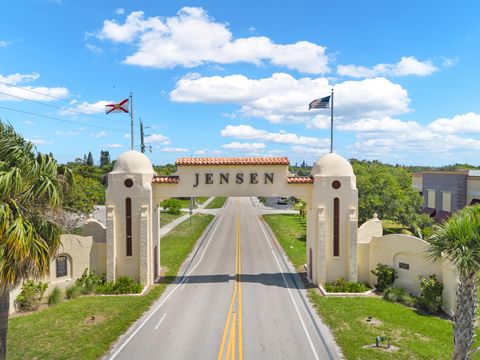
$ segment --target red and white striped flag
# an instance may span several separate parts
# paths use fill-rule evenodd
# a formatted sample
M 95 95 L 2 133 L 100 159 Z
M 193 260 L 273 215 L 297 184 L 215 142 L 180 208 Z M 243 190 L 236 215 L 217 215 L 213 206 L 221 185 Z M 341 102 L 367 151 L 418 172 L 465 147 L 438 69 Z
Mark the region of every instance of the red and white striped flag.
M 105 105 L 105 108 L 106 114 L 114 113 L 119 112 L 125 113 L 129 113 L 128 107 L 129 101 L 129 99 L 128 98 L 123 100 L 118 103 L 110 104 Z

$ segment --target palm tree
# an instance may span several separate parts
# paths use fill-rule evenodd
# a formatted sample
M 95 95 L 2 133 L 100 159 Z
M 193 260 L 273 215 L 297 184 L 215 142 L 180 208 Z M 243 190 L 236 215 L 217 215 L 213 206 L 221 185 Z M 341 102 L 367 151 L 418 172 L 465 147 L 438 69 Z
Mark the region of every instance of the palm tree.
M 60 226 L 55 223 L 51 214 L 60 208 L 64 194 L 72 178 L 68 168 L 60 176 L 57 162 L 51 156 L 38 153 L 32 143 L 25 140 L 9 125 L 0 121 L 0 360 L 4 360 L 6 356 L 6 342 L 8 326 L 9 302 L 9 294 L 12 288 L 19 285 L 26 278 L 39 278 L 47 274 L 49 270 L 50 258 L 54 256 L 60 244 Z
M 454 343 L 453 360 L 468 359 L 474 351 L 470 350 L 473 344 L 477 302 L 477 284 L 480 267 L 480 205 L 466 207 L 454 215 L 447 221 L 439 226 L 430 240 L 431 244 L 429 251 L 430 258 L 436 260 L 447 259 L 455 265 L 459 273 L 459 282 L 457 290 L 456 309 L 453 322 L 454 332 Z

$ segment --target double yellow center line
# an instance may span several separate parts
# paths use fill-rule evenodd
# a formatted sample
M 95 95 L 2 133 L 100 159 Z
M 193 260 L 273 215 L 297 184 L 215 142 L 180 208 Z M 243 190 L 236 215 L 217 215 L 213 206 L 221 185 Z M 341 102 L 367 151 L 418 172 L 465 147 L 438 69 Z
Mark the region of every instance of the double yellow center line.
M 238 338 L 238 359 L 243 360 L 243 334 L 242 311 L 242 295 L 241 272 L 241 257 L 240 234 L 240 216 L 237 214 L 236 225 L 236 240 L 235 279 L 234 290 L 230 304 L 218 355 L 217 360 L 235 360 L 237 353 L 237 336 Z M 228 335 L 228 342 L 225 350 L 225 344 L 227 340 Z

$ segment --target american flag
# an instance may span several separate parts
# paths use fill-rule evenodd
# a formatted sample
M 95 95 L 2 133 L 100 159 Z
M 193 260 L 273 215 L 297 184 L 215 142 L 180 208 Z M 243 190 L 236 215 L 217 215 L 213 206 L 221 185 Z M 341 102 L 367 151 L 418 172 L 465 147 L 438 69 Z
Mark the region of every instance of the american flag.
M 319 99 L 316 99 L 310 102 L 309 105 L 309 110 L 313 108 L 314 109 L 325 108 L 329 108 L 330 106 L 330 100 L 331 96 L 327 96 Z

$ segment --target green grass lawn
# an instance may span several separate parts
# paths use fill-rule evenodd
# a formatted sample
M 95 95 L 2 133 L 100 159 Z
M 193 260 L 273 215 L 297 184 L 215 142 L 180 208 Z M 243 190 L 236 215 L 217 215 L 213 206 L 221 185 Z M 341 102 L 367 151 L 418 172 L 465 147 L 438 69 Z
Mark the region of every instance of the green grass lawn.
M 185 212 L 181 212 L 180 214 L 169 214 L 169 213 L 165 211 L 161 211 L 160 216 L 160 226 L 162 227 L 180 217 L 188 213 Z
M 216 197 L 204 208 L 209 209 L 215 209 L 223 207 L 227 199 L 227 197 Z
M 270 227 L 286 253 L 297 270 L 306 263 L 306 221 L 300 215 L 292 214 L 276 214 L 274 215 L 264 215 L 263 217 Z
M 453 347 L 452 328 L 450 321 L 437 317 L 419 313 L 413 309 L 397 303 L 391 303 L 381 298 L 362 298 L 322 297 L 311 288 L 309 296 L 319 315 L 332 330 L 336 340 L 347 359 L 450 359 Z M 298 215 L 283 214 L 281 215 L 264 215 L 264 218 L 275 234 L 279 242 L 297 269 L 306 262 L 305 221 Z M 366 349 L 362 346 L 375 343 L 376 335 L 385 336 L 392 338 L 392 344 L 400 348 L 397 352 L 388 353 L 377 349 Z M 377 325 L 366 324 L 365 320 L 368 316 L 372 316 L 379 321 Z
M 190 198 L 186 199 L 179 199 L 179 200 L 181 203 L 181 207 L 189 209 L 191 204 L 191 202 Z M 196 197 L 195 200 L 197 203 L 202 204 L 207 200 L 210 198 L 208 197 Z M 198 206 L 194 206 L 195 209 Z
M 380 298 L 348 298 L 322 297 L 311 288 L 309 295 L 319 314 L 325 322 L 332 330 L 337 342 L 347 359 L 450 359 L 453 347 L 452 340 L 452 329 L 449 321 L 426 315 L 419 315 L 415 310 L 396 303 L 391 303 Z M 376 349 L 363 348 L 364 345 L 374 344 L 376 335 L 390 337 L 392 340 L 391 344 L 400 348 L 397 352 L 391 353 Z M 376 325 L 369 324 L 365 321 L 368 316 L 373 316 Z
M 117 338 L 126 331 L 131 324 L 142 315 L 163 292 L 168 284 L 172 281 L 182 263 L 193 248 L 197 240 L 214 217 L 211 215 L 197 214 L 192 217 L 191 227 L 188 220 L 181 223 L 163 238 L 161 242 L 161 266 L 167 268 L 166 276 L 164 282 L 155 286 L 144 296 L 126 296 L 114 297 L 88 296 L 66 301 L 45 310 L 29 315 L 10 319 L 8 337 L 8 359 L 97 359 L 103 355 Z M 96 316 L 97 322 L 92 324 L 89 320 L 92 315 Z

